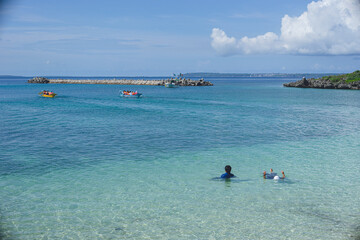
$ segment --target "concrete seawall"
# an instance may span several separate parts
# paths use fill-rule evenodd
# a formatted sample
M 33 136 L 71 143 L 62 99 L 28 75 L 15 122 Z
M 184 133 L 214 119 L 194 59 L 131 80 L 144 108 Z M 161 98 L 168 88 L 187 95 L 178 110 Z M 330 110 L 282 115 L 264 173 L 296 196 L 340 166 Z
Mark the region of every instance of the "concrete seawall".
M 28 83 L 33 83 L 48 84 L 46 83 L 55 84 L 97 84 L 130 85 L 146 85 L 159 86 L 163 86 L 167 83 L 172 81 L 171 79 L 163 80 L 145 80 L 141 79 L 137 80 L 121 79 L 105 79 L 101 80 L 83 79 L 79 80 L 73 79 L 49 79 L 41 77 L 37 77 L 32 79 L 28 80 Z M 210 82 L 202 80 L 180 79 L 175 80 L 176 84 L 180 86 L 212 86 L 214 85 Z

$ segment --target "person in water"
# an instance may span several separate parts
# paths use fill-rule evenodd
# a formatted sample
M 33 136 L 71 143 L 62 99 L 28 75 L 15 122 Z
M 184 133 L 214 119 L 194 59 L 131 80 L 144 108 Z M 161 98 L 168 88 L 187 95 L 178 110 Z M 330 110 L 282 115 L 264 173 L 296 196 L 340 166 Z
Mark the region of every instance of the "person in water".
M 235 175 L 231 173 L 231 169 L 232 169 L 230 165 L 226 165 L 225 168 L 225 173 L 221 175 L 221 178 L 226 178 L 224 179 L 235 177 Z
M 263 172 L 263 178 L 266 179 L 275 179 L 273 180 L 285 179 L 285 175 L 284 171 L 280 172 L 282 173 L 282 177 L 278 176 L 277 173 L 273 172 L 273 169 L 270 169 L 270 173 L 266 173 L 266 171 Z

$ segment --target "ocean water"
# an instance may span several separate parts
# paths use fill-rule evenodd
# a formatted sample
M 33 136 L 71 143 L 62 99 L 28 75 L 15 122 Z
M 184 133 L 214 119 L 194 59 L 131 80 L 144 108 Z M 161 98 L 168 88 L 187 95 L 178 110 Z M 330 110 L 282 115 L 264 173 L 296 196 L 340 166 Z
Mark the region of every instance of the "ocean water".
M 283 88 L 282 83 L 299 79 L 281 78 L 239 78 L 207 79 L 215 84 L 211 87 L 183 87 L 172 89 L 156 86 L 78 85 L 48 85 L 26 84 L 26 78 L 1 78 L 0 84 L 0 239 L 7 239 L 338 239 L 360 239 L 360 163 L 360 91 Z M 287 179 L 278 181 L 262 179 L 262 172 L 271 168 L 279 173 L 284 169 Z M 137 90 L 144 95 L 139 99 L 120 98 L 117 93 L 122 89 Z M 218 179 L 227 164 L 231 165 L 237 178 L 226 181 Z M 36 94 L 44 89 L 52 90 L 59 95 L 54 99 L 42 98 Z

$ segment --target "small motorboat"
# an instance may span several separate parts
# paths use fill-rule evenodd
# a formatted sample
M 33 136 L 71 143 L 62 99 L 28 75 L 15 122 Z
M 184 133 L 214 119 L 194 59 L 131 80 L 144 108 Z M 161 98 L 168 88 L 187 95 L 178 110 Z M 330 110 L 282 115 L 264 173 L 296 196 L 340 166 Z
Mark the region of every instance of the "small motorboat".
M 142 94 L 137 92 L 138 91 L 133 92 L 135 91 L 127 91 L 123 90 L 125 91 L 120 91 L 120 96 L 123 97 L 129 97 L 138 98 L 142 96 Z
M 165 87 L 170 88 L 176 88 L 179 86 L 173 82 L 167 82 L 169 83 L 165 83 Z
M 55 94 L 55 93 L 51 91 L 44 90 L 40 92 L 39 95 L 42 95 L 40 96 L 45 97 L 53 98 L 58 94 Z

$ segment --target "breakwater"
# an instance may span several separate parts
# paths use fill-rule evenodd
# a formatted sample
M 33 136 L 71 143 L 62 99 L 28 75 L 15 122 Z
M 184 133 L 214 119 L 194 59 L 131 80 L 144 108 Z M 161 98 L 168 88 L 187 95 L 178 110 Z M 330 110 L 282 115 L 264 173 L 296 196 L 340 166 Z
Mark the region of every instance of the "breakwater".
M 168 83 L 172 82 L 179 86 L 213 86 L 212 82 L 204 81 L 203 79 L 197 80 L 186 79 L 184 78 L 176 79 L 152 80 L 147 80 L 141 79 L 135 80 L 131 79 L 102 79 L 98 80 L 88 79 L 49 79 L 42 77 L 36 77 L 29 80 L 28 79 L 28 83 L 49 84 L 102 84 L 125 85 L 146 85 L 159 86 L 163 86 Z
M 285 83 L 282 85 L 286 87 L 307 88 L 313 88 L 332 89 L 345 89 L 360 90 L 360 81 L 348 82 L 345 81 L 333 82 L 331 80 L 321 79 L 310 79 L 302 78 L 304 79 L 295 82 Z

